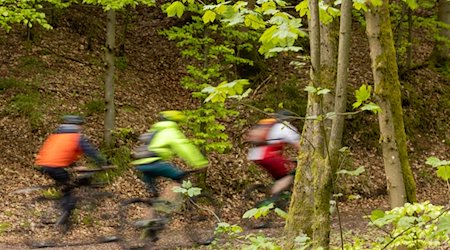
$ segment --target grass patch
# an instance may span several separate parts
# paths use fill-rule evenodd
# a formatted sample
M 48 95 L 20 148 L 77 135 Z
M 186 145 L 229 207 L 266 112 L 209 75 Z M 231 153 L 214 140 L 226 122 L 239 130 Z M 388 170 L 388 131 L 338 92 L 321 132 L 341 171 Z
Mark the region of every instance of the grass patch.
M 16 114 L 20 116 L 27 117 L 32 127 L 32 128 L 36 128 L 41 124 L 42 114 L 41 110 L 42 106 L 41 97 L 38 91 L 28 91 L 28 93 L 20 93 L 13 97 L 10 102 L 7 109 L 8 113 Z
M 104 112 L 105 108 L 105 105 L 104 100 L 102 100 L 96 99 L 98 100 L 94 100 L 90 101 L 83 106 L 83 110 L 84 110 L 86 116 L 89 116 L 97 113 L 101 113 Z
M 15 88 L 24 89 L 26 86 L 26 82 L 17 79 L 11 78 L 7 78 L 5 79 L 0 79 L 0 91 L 3 91 L 8 89 Z
M 123 57 L 116 57 L 115 64 L 116 68 L 119 70 L 126 70 L 128 67 L 128 65 L 126 57 L 122 56 Z
M 32 56 L 25 56 L 20 58 L 19 68 L 22 70 L 26 71 L 35 72 L 39 72 L 47 68 L 45 63 L 40 59 L 36 57 Z
M 2 222 L 4 223 L 0 223 L 0 234 L 1 234 L 7 231 L 11 226 L 11 225 L 10 223 Z

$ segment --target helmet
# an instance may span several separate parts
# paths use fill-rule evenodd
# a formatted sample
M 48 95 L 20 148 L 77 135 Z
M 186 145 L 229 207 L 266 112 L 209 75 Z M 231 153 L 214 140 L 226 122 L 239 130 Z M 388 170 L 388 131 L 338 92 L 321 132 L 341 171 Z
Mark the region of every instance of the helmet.
M 296 114 L 294 112 L 284 109 L 280 110 L 279 110 L 274 114 L 275 118 L 283 121 L 287 120 L 291 120 L 292 118 L 292 116 L 296 116 Z
M 63 123 L 65 124 L 69 124 L 80 125 L 84 123 L 84 119 L 81 117 L 77 115 L 67 115 L 63 116 Z
M 169 110 L 167 111 L 163 111 L 159 113 L 161 117 L 163 120 L 167 120 L 177 122 L 184 121 L 186 117 L 185 116 L 183 113 L 183 112 L 175 110 Z

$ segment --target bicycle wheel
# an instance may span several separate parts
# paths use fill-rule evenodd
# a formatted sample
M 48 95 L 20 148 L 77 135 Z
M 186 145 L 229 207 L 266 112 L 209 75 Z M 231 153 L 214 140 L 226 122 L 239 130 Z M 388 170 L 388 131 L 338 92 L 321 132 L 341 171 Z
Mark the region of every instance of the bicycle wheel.
M 152 208 L 152 201 L 148 199 L 135 198 L 126 200 L 121 203 L 119 212 L 120 224 L 118 234 L 120 238 L 121 245 L 123 249 L 148 249 L 152 244 L 158 240 L 158 233 L 164 228 L 167 221 L 160 219 L 155 219 L 158 218 L 156 214 L 152 215 L 154 219 L 143 219 L 148 217 Z
M 270 196 L 270 186 L 263 184 L 253 184 L 244 190 L 243 197 L 244 200 L 248 201 L 248 203 L 243 209 L 241 216 L 243 216 L 247 211 L 256 208 L 258 208 L 271 203 L 267 200 Z M 241 221 L 242 225 L 249 229 L 254 229 L 265 228 L 270 227 L 271 218 L 267 217 L 261 217 L 257 219 L 253 218 L 242 218 Z
M 251 207 L 252 208 L 256 208 L 265 205 L 267 205 L 262 202 L 265 200 L 269 197 L 270 197 L 270 188 L 268 185 L 262 184 L 253 184 L 246 188 L 244 192 L 244 197 L 243 197 L 247 202 L 248 200 Z
M 185 231 L 188 236 L 194 244 L 201 245 L 209 245 L 214 239 L 214 234 L 217 224 L 220 220 L 220 209 L 217 201 L 213 197 L 212 195 L 205 193 L 192 197 L 186 198 L 184 213 L 183 215 L 186 220 L 185 223 Z

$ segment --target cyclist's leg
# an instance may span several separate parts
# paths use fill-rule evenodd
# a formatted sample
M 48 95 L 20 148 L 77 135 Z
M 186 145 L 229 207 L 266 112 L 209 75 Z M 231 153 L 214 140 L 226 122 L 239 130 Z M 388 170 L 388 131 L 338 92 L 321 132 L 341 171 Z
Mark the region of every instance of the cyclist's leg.
M 73 196 L 72 191 L 73 187 L 70 183 L 70 174 L 63 168 L 42 167 L 42 172 L 48 175 L 53 179 L 54 179 L 56 183 L 62 186 L 61 190 L 62 194 L 61 202 L 61 206 L 63 213 L 57 223 L 59 225 L 64 225 L 68 223 L 72 212 L 76 205 L 76 198 Z
M 294 179 L 294 176 L 290 174 L 287 175 L 275 181 L 271 189 L 271 194 L 274 196 L 282 192 L 283 191 L 288 190 Z
M 165 177 L 170 179 L 176 182 L 176 184 L 170 185 L 164 189 L 160 197 L 165 200 L 178 204 L 181 199 L 180 194 L 172 192 L 172 188 L 180 183 L 185 175 L 184 171 L 165 161 L 159 161 L 154 163 L 137 167 L 138 170 L 143 172 L 144 176 L 147 176 L 147 184 L 151 185 L 150 179 L 151 180 L 157 177 Z M 160 209 L 169 212 L 175 208 L 169 208 L 162 205 L 167 203 L 160 203 L 161 208 Z

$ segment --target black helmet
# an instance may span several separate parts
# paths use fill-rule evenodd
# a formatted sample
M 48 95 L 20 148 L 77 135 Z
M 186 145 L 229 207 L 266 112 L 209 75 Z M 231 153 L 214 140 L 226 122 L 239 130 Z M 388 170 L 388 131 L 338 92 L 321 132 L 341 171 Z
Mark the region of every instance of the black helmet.
M 63 116 L 63 123 L 65 124 L 69 124 L 80 125 L 84 123 L 84 119 L 81 117 L 77 115 L 67 115 Z
M 285 109 L 281 109 L 281 110 L 276 111 L 274 115 L 275 118 L 283 121 L 287 120 L 291 120 L 292 118 L 296 116 L 297 115 L 293 112 Z

